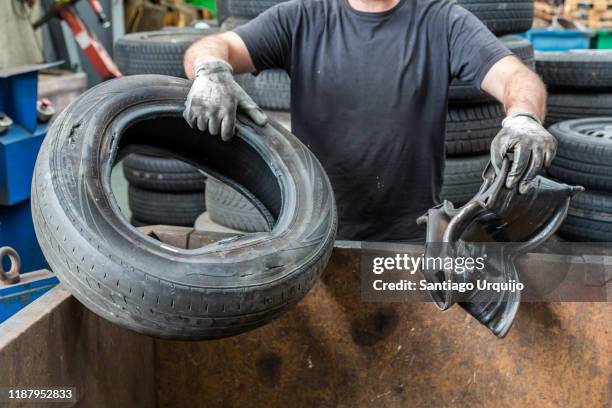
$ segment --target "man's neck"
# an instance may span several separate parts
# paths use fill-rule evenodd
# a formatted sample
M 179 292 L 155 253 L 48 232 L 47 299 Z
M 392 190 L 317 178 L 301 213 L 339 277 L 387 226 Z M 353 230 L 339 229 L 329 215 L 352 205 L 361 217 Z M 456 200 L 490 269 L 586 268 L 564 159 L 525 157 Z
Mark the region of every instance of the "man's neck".
M 374 13 L 379 12 L 383 12 L 391 9 L 397 5 L 401 0 L 347 0 L 352 8 L 358 11 L 367 12 L 372 12 Z

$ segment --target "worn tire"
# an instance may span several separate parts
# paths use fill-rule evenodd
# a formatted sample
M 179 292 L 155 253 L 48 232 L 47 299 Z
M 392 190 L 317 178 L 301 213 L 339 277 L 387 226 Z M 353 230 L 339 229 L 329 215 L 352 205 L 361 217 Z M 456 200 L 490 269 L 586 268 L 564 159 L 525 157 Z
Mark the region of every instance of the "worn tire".
M 183 56 L 191 44 L 207 35 L 218 33 L 218 28 L 202 29 L 186 28 L 188 29 L 152 31 L 127 34 L 116 41 L 114 49 L 114 59 L 120 71 L 125 75 L 152 74 L 158 74 L 186 78 L 183 66 Z
M 586 242 L 590 241 L 599 242 L 612 242 L 612 195 L 602 193 L 586 191 L 578 194 L 572 198 L 568 216 L 560 228 L 557 234 L 566 239 L 581 242 Z
M 536 52 L 536 70 L 551 91 L 578 91 L 601 92 L 612 91 L 612 50 L 575 50 L 566 52 Z
M 196 168 L 179 160 L 169 158 L 146 155 L 134 153 L 125 158 L 123 162 L 123 168 L 126 179 L 132 185 L 141 189 L 164 192 L 193 192 L 204 191 L 206 183 L 206 177 Z
M 457 80 L 453 80 L 450 85 L 449 90 L 449 102 L 456 103 L 494 101 L 494 98 L 471 84 L 467 82 Z M 512 35 L 508 35 L 499 38 L 501 42 L 505 45 L 520 59 L 529 67 L 535 69 L 535 60 L 533 47 L 530 41 L 521 37 Z
M 546 124 L 550 126 L 562 121 L 575 119 L 597 117 L 612 117 L 612 93 L 551 93 L 548 98 L 548 102 Z
M 135 218 L 151 225 L 161 225 L 184 226 L 193 227 L 196 220 L 205 210 L 205 196 L 204 191 L 187 193 L 175 193 L 152 191 L 141 189 L 133 185 L 129 185 L 128 192 L 128 201 L 130 210 Z
M 558 144 L 557 156 L 548 170 L 551 176 L 570 184 L 579 184 L 591 189 L 612 191 L 612 117 L 579 119 L 557 123 L 549 128 L 550 132 L 557 138 Z
M 289 75 L 283 70 L 275 69 L 262 71 L 259 75 L 246 74 L 238 75 L 235 78 L 238 83 L 253 99 L 258 106 L 265 109 L 286 111 L 290 110 L 291 100 L 291 81 Z
M 233 229 L 246 232 L 259 232 L 269 230 L 269 223 L 272 216 L 268 213 L 262 214 L 253 204 L 238 192 L 223 184 L 213 179 L 208 179 L 205 197 L 207 210 L 211 220 L 220 225 Z
M 504 1 L 480 0 L 459 0 L 458 3 L 480 19 L 495 35 L 499 36 L 507 34 L 520 33 L 526 32 L 532 27 L 534 14 L 534 0 L 508 0 Z
M 446 145 L 447 155 L 451 156 L 472 153 L 479 153 L 488 151 L 492 140 L 501 128 L 501 123 L 504 117 L 503 109 L 499 103 L 484 103 L 482 104 L 453 106 L 449 106 L 447 114 L 446 135 Z
M 479 190 L 483 182 L 482 175 L 485 168 L 490 159 L 489 155 L 482 155 L 473 157 L 459 158 L 448 158 L 445 165 L 444 180 L 440 196 L 441 200 L 447 200 L 458 206 L 467 203 Z
M 38 156 L 32 186 L 32 210 L 37 236 L 44 254 L 65 288 L 94 313 L 121 326 L 144 334 L 173 339 L 200 340 L 230 336 L 256 328 L 281 315 L 307 293 L 324 269 L 332 251 L 337 222 L 336 210 L 331 185 L 320 163 L 299 140 L 273 121 L 261 128 L 239 114 L 236 136 L 229 143 L 189 128 L 182 117 L 184 102 L 190 87 L 189 81 L 171 77 L 147 75 L 127 77 L 102 83 L 86 92 L 60 114 L 51 127 Z M 272 232 L 242 235 L 196 250 L 182 250 L 143 235 L 125 220 L 110 190 L 110 176 L 114 163 L 143 145 L 185 161 L 217 177 L 263 205 L 276 220 Z

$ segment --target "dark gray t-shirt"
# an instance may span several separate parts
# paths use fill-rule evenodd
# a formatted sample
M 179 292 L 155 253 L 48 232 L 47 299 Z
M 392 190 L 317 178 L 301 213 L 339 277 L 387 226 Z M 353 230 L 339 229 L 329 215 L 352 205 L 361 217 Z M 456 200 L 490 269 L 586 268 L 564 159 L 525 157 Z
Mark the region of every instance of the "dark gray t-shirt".
M 314 152 L 325 168 L 334 189 L 339 213 L 339 239 L 382 241 L 423 240 L 425 230 L 414 221 L 439 200 L 445 157 L 444 147 L 448 84 L 453 77 L 470 82 L 479 87 L 484 77 L 494 63 L 511 53 L 477 18 L 454 2 L 447 0 L 403 0 L 391 10 L 379 13 L 365 13 L 353 9 L 346 0 L 292 0 L 275 6 L 235 31 L 245 42 L 257 71 L 275 68 L 285 69 L 291 75 L 291 112 L 293 133 Z

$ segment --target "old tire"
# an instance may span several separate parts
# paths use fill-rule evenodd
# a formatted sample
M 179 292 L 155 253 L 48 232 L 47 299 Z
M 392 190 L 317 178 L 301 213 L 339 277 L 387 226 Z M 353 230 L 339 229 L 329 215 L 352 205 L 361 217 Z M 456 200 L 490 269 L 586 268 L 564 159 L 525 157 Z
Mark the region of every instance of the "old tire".
M 471 84 L 463 81 L 453 80 L 449 87 L 449 101 L 452 103 L 494 101 L 494 98 Z M 530 68 L 535 68 L 534 50 L 530 41 L 522 37 L 511 35 L 500 37 L 500 41 L 504 43 L 510 50 Z
M 291 81 L 289 75 L 283 70 L 276 69 L 262 71 L 259 75 L 245 74 L 235 76 L 238 83 L 253 99 L 258 106 L 264 109 L 287 111 L 290 110 L 291 92 Z
M 253 18 L 268 9 L 280 3 L 282 3 L 289 0 L 224 0 L 222 5 L 222 14 L 226 14 L 227 16 L 231 16 L 247 18 Z
M 478 0 L 459 0 L 458 3 L 480 19 L 495 35 L 499 36 L 507 34 L 520 33 L 528 31 L 531 27 L 533 23 L 534 11 L 534 4 L 533 0 L 508 0 L 504 1 Z
M 165 192 L 152 191 L 139 188 L 129 184 L 128 193 L 128 201 L 131 212 L 136 219 L 152 225 L 193 226 L 196 220 L 205 210 L 205 196 L 204 191 L 187 193 Z
M 571 205 L 566 219 L 557 233 L 563 238 L 574 241 L 583 242 L 612 242 L 612 195 L 596 192 L 585 191 L 572 198 Z
M 138 154 L 134 153 L 125 158 L 123 162 L 123 168 L 126 179 L 132 185 L 141 189 L 165 192 L 191 192 L 204 191 L 206 183 L 206 177 L 196 168 L 179 160 L 169 158 Z
M 471 157 L 461 158 L 448 158 L 445 165 L 444 180 L 440 196 L 441 200 L 447 200 L 458 206 L 467 203 L 478 191 L 483 182 L 482 175 L 485 168 L 490 158 L 489 154 Z
M 548 126 L 555 124 L 562 121 L 575 119 L 595 117 L 612 117 L 612 93 L 551 93 L 548 98 L 546 122 Z
M 37 236 L 46 258 L 66 289 L 94 313 L 125 328 L 161 338 L 199 340 L 231 336 L 263 325 L 282 314 L 306 294 L 324 269 L 331 253 L 335 236 L 337 215 L 331 185 L 322 167 L 310 151 L 293 136 L 273 121 L 261 129 L 241 115 L 237 123 L 237 136 L 227 143 L 188 127 L 181 115 L 190 84 L 184 79 L 147 75 L 127 77 L 103 83 L 86 92 L 60 114 L 50 129 L 38 156 L 32 188 L 32 208 Z M 196 250 L 184 250 L 164 244 L 140 233 L 124 219 L 110 189 L 110 177 L 113 164 L 126 155 L 144 146 L 183 160 L 219 178 L 266 208 L 276 221 L 271 232 L 243 235 Z
M 447 155 L 451 156 L 472 153 L 479 153 L 488 151 L 492 140 L 501 128 L 501 123 L 504 117 L 503 109 L 499 103 L 482 103 L 484 104 L 450 106 L 448 107 L 446 130 L 446 145 Z
M 559 142 L 557 156 L 548 170 L 549 174 L 553 177 L 570 184 L 579 184 L 591 189 L 612 191 L 612 117 L 606 118 L 597 118 L 579 119 L 557 123 L 549 128 L 550 132 L 556 137 Z
M 133 33 L 124 36 L 117 40 L 114 49 L 114 59 L 120 71 L 125 75 L 152 74 L 158 74 L 186 78 L 183 66 L 183 56 L 190 45 L 207 35 L 218 32 L 217 28 L 203 29 L 192 29 L 167 30 Z
M 267 231 L 271 215 L 267 213 L 262 214 L 254 205 L 238 192 L 223 184 L 213 179 L 207 180 L 206 199 L 206 207 L 211 220 L 220 225 L 236 230 L 248 232 L 256 232 Z
M 551 91 L 578 91 L 601 92 L 612 91 L 612 50 L 575 50 L 566 52 L 536 52 L 536 70 Z

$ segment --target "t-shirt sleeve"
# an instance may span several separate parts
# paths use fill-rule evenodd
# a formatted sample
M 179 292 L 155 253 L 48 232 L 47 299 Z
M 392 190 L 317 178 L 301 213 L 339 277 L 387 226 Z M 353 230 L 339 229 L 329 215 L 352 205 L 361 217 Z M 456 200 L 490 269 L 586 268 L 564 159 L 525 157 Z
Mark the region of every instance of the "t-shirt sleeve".
M 513 54 L 510 50 L 493 35 L 480 20 L 471 13 L 456 3 L 452 3 L 448 15 L 448 38 L 450 54 L 450 68 L 452 77 L 471 83 L 479 89 L 484 78 L 492 66 L 502 58 Z
M 266 69 L 282 69 L 289 70 L 291 63 L 292 34 L 298 18 L 299 4 L 296 0 L 279 4 L 267 10 L 248 23 L 234 29 L 244 42 L 249 52 L 257 73 Z

